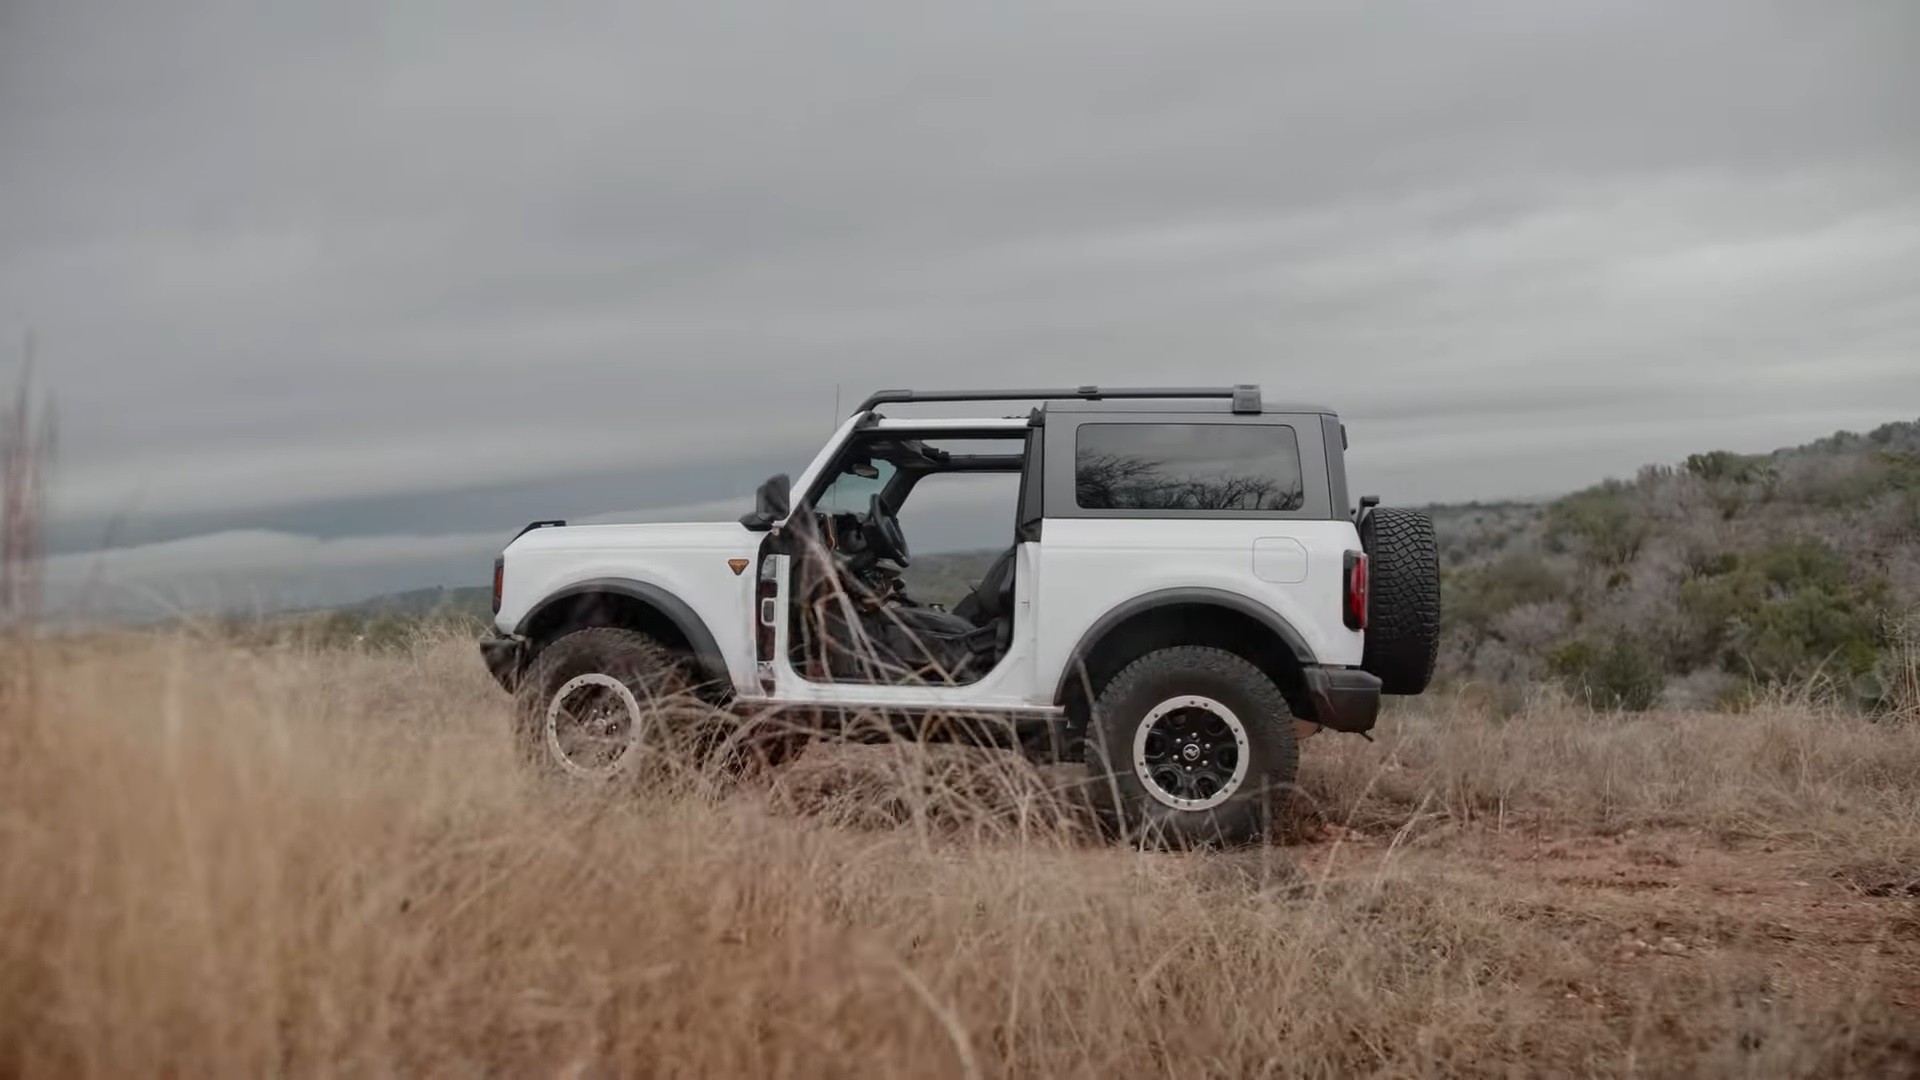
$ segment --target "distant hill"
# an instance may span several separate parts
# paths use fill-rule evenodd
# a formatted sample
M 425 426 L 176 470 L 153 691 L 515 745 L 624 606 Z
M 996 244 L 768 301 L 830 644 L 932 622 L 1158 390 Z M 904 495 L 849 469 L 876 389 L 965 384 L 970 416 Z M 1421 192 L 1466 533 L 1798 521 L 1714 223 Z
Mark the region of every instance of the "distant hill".
M 464 587 L 448 587 L 442 586 L 380 595 L 334 609 L 347 613 L 370 616 L 395 615 L 424 617 L 447 616 L 471 616 L 484 619 L 491 615 L 491 588 L 486 586 Z
M 330 609 L 333 613 L 368 618 L 392 616 L 421 618 L 468 617 L 486 620 L 491 616 L 491 591 L 489 587 L 451 587 L 441 586 L 380 595 Z M 998 551 L 916 554 L 905 576 L 911 596 L 925 601 L 953 604 L 979 581 Z
M 923 602 L 943 604 L 950 607 L 966 595 L 977 585 L 1000 551 L 976 551 L 914 555 L 910 566 L 903 575 L 910 596 Z

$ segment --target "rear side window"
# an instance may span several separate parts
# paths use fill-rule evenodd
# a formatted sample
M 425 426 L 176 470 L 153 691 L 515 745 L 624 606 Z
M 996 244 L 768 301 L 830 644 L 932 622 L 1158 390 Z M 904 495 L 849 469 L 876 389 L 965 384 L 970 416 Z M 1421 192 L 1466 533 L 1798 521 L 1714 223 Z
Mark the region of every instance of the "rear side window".
M 1304 489 L 1299 445 L 1293 426 L 1266 424 L 1215 424 L 1083 423 L 1077 429 L 1075 461 L 1075 496 L 1078 507 L 1089 510 L 1299 511 L 1304 505 Z

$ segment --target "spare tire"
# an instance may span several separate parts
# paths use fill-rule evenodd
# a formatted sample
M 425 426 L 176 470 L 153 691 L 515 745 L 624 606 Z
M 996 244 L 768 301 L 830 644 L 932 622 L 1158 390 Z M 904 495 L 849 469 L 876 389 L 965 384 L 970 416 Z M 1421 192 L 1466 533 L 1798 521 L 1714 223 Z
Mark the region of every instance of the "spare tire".
M 1361 543 L 1369 558 L 1368 612 L 1362 667 L 1382 680 L 1382 692 L 1399 695 L 1418 695 L 1428 687 L 1434 671 L 1439 644 L 1440 594 L 1437 547 L 1433 523 L 1426 514 L 1398 508 L 1374 507 L 1362 517 L 1359 527 Z

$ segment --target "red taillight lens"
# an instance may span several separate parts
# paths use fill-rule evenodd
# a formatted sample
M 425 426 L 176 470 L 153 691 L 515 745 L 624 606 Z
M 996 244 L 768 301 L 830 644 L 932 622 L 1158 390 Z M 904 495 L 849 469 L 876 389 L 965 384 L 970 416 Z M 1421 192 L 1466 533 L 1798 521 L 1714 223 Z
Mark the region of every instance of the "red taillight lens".
M 1345 599 L 1344 622 L 1349 629 L 1364 630 L 1367 624 L 1369 579 L 1368 560 L 1366 553 L 1349 551 L 1346 555 L 1345 568 Z
M 493 613 L 497 615 L 501 608 L 504 583 L 504 555 L 496 557 L 494 565 L 491 604 Z

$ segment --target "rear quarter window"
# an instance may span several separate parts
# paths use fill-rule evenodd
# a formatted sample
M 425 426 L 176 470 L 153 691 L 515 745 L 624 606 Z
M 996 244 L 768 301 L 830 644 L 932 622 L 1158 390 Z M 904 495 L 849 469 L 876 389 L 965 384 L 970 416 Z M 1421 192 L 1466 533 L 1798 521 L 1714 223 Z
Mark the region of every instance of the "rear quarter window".
M 1296 430 L 1288 424 L 1086 423 L 1077 426 L 1074 460 L 1074 502 L 1082 510 L 1294 512 L 1303 509 L 1305 501 L 1301 454 Z

